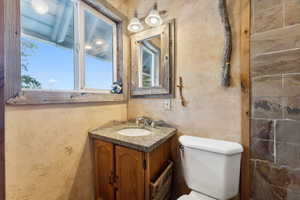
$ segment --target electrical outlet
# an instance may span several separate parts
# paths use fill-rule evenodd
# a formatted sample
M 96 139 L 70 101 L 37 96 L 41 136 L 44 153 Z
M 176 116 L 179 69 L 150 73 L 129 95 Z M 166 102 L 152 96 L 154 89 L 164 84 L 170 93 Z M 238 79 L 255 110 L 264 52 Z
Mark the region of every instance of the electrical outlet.
M 164 100 L 164 110 L 169 111 L 170 111 L 172 106 L 171 107 L 172 102 L 171 104 L 171 99 L 168 99 Z

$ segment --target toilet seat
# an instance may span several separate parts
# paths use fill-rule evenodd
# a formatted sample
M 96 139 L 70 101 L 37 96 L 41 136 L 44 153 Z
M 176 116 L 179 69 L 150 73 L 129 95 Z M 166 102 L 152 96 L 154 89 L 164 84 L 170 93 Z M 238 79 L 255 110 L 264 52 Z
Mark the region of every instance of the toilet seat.
M 212 198 L 197 192 L 192 191 L 189 195 L 184 195 L 180 197 L 176 200 L 217 200 L 213 198 Z
M 176 200 L 194 200 L 190 198 L 189 195 L 184 195 L 180 197 Z

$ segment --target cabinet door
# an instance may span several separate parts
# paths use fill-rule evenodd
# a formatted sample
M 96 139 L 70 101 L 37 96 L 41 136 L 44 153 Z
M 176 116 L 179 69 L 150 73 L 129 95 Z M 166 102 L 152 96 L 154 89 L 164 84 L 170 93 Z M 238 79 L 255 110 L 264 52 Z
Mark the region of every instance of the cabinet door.
M 105 142 L 100 140 L 96 140 L 95 143 L 95 162 L 96 184 L 96 200 L 114 200 L 114 190 L 113 183 L 114 161 L 114 157 L 113 144 Z
M 144 153 L 140 152 L 130 149 L 118 146 L 116 148 L 116 167 L 117 185 L 118 189 L 116 193 L 116 200 L 144 200 L 144 186 L 145 188 L 144 176 L 145 172 L 143 164 L 144 160 Z

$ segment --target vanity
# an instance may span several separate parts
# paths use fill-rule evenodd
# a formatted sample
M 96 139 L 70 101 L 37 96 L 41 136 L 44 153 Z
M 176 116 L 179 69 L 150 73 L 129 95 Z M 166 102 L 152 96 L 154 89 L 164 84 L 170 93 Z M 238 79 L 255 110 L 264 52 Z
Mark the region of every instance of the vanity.
M 159 126 L 154 128 L 150 126 L 139 128 L 135 122 L 117 122 L 115 121 L 89 132 L 90 138 L 92 139 L 94 158 L 94 167 L 96 186 L 96 200 L 151 200 L 149 199 L 161 200 L 170 199 L 170 193 L 172 174 L 171 149 L 171 139 L 176 133 L 176 129 L 171 127 L 163 126 Z

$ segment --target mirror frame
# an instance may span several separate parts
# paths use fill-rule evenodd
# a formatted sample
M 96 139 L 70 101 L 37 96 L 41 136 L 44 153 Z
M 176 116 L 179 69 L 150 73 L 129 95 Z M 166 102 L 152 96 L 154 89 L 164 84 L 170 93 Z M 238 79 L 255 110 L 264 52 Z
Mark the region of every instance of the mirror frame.
M 174 59 L 175 51 L 175 20 L 173 19 L 160 26 L 152 28 L 146 30 L 132 35 L 131 38 L 131 92 L 130 90 L 131 97 L 162 97 L 169 98 L 174 96 L 175 85 L 174 81 L 175 69 L 175 63 Z M 159 35 L 160 35 L 161 39 L 161 48 L 159 76 L 159 87 L 155 87 L 145 88 L 139 87 L 139 51 L 139 42 L 146 39 L 152 38 Z

